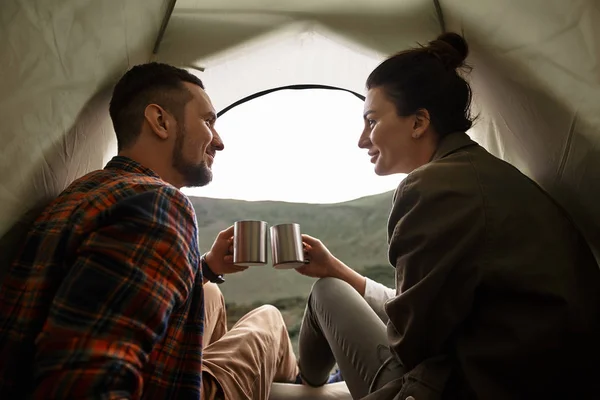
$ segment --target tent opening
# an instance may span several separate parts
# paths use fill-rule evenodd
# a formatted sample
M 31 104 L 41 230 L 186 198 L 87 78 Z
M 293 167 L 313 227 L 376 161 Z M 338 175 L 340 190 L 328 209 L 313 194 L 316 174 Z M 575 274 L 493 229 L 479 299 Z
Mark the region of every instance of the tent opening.
M 363 129 L 363 103 L 361 95 L 344 89 L 319 85 L 295 85 L 261 92 L 247 97 L 222 110 L 216 128 L 225 142 L 225 150 L 217 155 L 213 168 L 214 179 L 207 187 L 183 189 L 186 194 L 195 196 L 249 200 L 270 200 L 303 203 L 338 203 L 393 190 L 403 178 L 399 175 L 383 177 L 376 176 L 365 150 L 358 148 L 358 139 Z

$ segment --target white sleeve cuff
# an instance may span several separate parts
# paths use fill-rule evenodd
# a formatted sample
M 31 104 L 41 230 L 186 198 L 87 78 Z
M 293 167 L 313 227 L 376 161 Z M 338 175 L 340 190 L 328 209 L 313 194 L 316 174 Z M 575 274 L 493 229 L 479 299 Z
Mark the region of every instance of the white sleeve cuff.
M 383 320 L 381 321 L 387 322 L 388 318 L 385 312 L 384 308 L 384 304 L 390 299 L 396 296 L 396 290 L 385 286 L 368 278 L 366 278 L 365 292 L 364 297 L 367 302 L 375 312 Z

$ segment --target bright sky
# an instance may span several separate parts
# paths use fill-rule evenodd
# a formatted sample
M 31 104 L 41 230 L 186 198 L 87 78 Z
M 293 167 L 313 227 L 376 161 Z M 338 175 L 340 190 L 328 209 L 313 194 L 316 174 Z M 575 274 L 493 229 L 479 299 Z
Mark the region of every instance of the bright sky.
M 182 189 L 186 194 L 195 196 L 249 200 L 272 200 L 308 203 L 333 203 L 346 201 L 391 190 L 397 187 L 404 175 L 381 177 L 376 175 L 365 150 L 358 148 L 357 144 L 363 125 L 362 118 L 363 102 L 349 93 L 329 90 L 283 90 L 252 100 L 230 110 L 217 121 L 216 128 L 225 142 L 225 150 L 217 154 L 213 167 L 213 181 L 205 187 Z

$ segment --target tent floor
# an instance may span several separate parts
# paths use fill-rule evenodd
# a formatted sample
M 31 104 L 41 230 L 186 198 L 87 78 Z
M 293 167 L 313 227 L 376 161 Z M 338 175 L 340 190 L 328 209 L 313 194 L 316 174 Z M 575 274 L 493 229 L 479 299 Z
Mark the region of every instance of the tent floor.
M 272 386 L 269 400 L 353 400 L 345 383 L 343 382 L 337 382 L 317 388 L 302 385 L 281 383 L 274 383 Z

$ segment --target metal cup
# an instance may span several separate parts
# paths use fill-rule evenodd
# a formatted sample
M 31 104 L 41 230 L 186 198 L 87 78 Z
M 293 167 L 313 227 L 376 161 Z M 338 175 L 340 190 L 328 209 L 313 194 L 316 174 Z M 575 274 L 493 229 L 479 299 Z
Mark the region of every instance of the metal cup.
M 276 225 L 271 227 L 271 248 L 274 268 L 279 269 L 289 269 L 296 268 L 305 264 L 303 243 L 299 224 L 293 223 L 289 224 L 284 224 Z
M 234 224 L 233 262 L 233 263 L 240 266 L 259 266 L 267 264 L 267 223 L 263 221 L 236 221 Z

